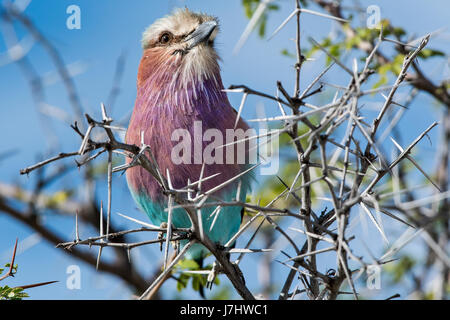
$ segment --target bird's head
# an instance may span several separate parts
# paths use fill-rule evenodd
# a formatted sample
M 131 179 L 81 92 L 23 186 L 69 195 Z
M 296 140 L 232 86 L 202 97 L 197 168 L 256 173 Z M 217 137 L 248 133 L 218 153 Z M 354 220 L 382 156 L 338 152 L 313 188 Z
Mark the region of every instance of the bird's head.
M 219 29 L 217 18 L 204 14 L 191 12 L 187 9 L 178 9 L 172 14 L 159 19 L 156 21 L 144 31 L 142 41 L 143 53 L 138 78 L 138 85 L 143 84 L 147 78 L 157 76 L 160 81 L 177 79 L 184 83 L 210 78 L 218 75 L 219 71 L 218 62 L 219 58 L 214 47 L 214 41 Z

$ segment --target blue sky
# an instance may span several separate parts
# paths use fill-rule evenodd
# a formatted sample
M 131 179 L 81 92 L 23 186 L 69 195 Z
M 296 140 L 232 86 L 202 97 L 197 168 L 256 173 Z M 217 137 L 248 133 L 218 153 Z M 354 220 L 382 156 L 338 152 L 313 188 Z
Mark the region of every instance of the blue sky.
M 284 48 L 294 51 L 294 23 L 289 23 L 274 39 L 268 41 L 253 34 L 238 54 L 234 55 L 233 50 L 248 21 L 239 0 L 218 1 L 190 0 L 155 1 L 141 0 L 126 1 L 122 0 L 57 0 L 41 1 L 33 0 L 25 12 L 58 50 L 66 63 L 77 66 L 80 71 L 74 78 L 85 111 L 97 117 L 100 113 L 100 103 L 105 102 L 111 89 L 117 59 L 124 51 L 126 60 L 120 91 L 112 116 L 116 119 L 126 119 L 133 107 L 136 91 L 136 73 L 141 54 L 140 40 L 142 31 L 156 19 L 168 13 L 175 7 L 188 6 L 191 10 L 204 12 L 217 16 L 220 20 L 221 29 L 217 42 L 218 51 L 222 59 L 222 74 L 225 87 L 234 84 L 247 84 L 253 88 L 274 94 L 277 80 L 281 80 L 286 88 L 293 88 L 293 60 L 280 54 Z M 37 241 L 33 231 L 0 213 L 0 262 L 8 260 L 15 237 L 34 245 L 18 255 L 19 275 L 11 281 L 10 285 L 52 280 L 61 280 L 57 285 L 29 290 L 34 299 L 88 299 L 127 298 L 131 292 L 112 276 L 97 273 L 93 269 L 74 260 L 43 241 Z M 35 162 L 39 156 L 46 156 L 49 149 L 55 152 L 77 150 L 79 142 L 67 123 L 52 120 L 52 129 L 58 138 L 59 146 L 48 145 L 43 124 L 33 102 L 29 85 L 16 63 L 0 66 L 0 132 L 4 138 L 0 144 L 0 151 L 18 150 L 10 159 L 0 162 L 0 182 L 29 185 L 34 177 L 19 176 L 19 170 Z M 381 7 L 381 15 L 391 20 L 394 25 L 402 26 L 417 37 L 449 25 L 450 2 L 445 0 L 421 1 L 386 1 L 360 1 L 363 7 L 376 3 Z M 55 67 L 41 46 L 36 45 L 31 50 L 29 56 L 37 72 L 50 82 L 46 88 L 46 102 L 66 112 L 71 112 L 64 87 L 60 81 L 53 82 Z M 421 95 L 402 120 L 399 127 L 405 131 L 405 140 L 410 141 L 438 117 L 438 110 L 429 96 Z M 302 18 L 302 39 L 312 36 L 318 41 L 328 34 L 333 24 L 330 20 L 304 14 Z M 134 207 L 128 194 L 123 177 L 117 176 L 114 183 L 116 195 L 113 211 L 126 213 L 137 218 L 144 218 Z M 283 0 L 279 11 L 273 13 L 269 18 L 267 29 L 269 35 L 293 10 L 293 1 Z M 79 264 L 82 271 L 82 290 L 68 290 L 65 285 L 67 265 Z M 47 214 L 45 221 L 68 239 L 73 239 L 73 221 Z M 81 30 L 67 30 L 66 25 L 66 8 L 73 3 L 81 8 Z M 317 61 L 305 63 L 302 75 L 303 87 L 323 69 L 323 59 L 319 56 Z M 159 252 L 152 249 L 142 249 L 138 258 L 144 270 L 152 270 L 151 261 L 160 258 Z M 447 34 L 431 39 L 430 46 L 449 53 L 450 42 Z M 255 116 L 255 105 L 262 102 L 259 98 L 251 97 L 242 116 L 247 119 Z M 422 144 L 422 157 L 436 148 L 438 130 L 429 134 L 434 145 Z M 344 85 L 348 80 L 336 69 L 326 81 Z M 426 72 L 440 71 L 442 67 L 432 60 L 422 64 Z M 277 115 L 277 106 L 264 101 L 265 110 L 268 115 Z M 258 257 L 249 257 L 243 263 L 244 272 L 256 264 Z M 237 108 L 242 97 L 238 94 L 229 94 L 230 102 Z M 53 189 L 69 184 L 76 175 L 70 175 Z M 250 286 L 258 287 L 257 276 L 253 274 L 249 279 Z M 98 186 L 99 198 L 106 199 L 104 186 Z M 167 285 L 164 292 L 168 297 L 175 286 Z M 0 37 L 0 53 L 5 52 L 5 41 Z M 24 29 L 17 25 L 18 37 L 24 37 Z M 114 220 L 126 227 L 131 226 L 119 218 Z M 96 231 L 84 230 L 85 237 L 91 235 Z M 379 103 L 383 97 L 374 97 Z

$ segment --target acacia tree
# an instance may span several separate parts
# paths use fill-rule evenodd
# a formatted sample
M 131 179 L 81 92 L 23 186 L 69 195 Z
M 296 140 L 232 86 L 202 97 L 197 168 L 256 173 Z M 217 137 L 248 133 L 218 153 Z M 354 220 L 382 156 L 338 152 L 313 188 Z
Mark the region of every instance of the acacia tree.
M 117 275 L 133 287 L 140 299 L 158 298 L 158 290 L 165 280 L 175 279 L 182 290 L 191 277 L 195 289 L 212 284 L 218 274 L 225 274 L 241 298 L 274 297 L 281 299 L 335 299 L 344 294 L 359 298 L 366 285 L 363 280 L 374 270 L 386 270 L 394 282 L 410 276 L 414 279 L 413 297 L 447 299 L 450 261 L 447 253 L 449 226 L 448 150 L 450 144 L 449 85 L 447 80 L 437 83 L 419 67 L 419 59 L 446 58 L 445 53 L 428 47 L 434 33 L 410 40 L 406 30 L 392 25 L 385 18 L 372 26 L 357 26 L 350 13 L 362 11 L 357 7 L 345 7 L 342 3 L 316 0 L 284 2 L 265 0 L 242 0 L 244 8 L 250 20 L 237 46 L 242 47 L 251 31 L 256 29 L 264 38 L 270 14 L 281 6 L 292 5 L 292 12 L 270 36 L 275 38 L 283 28 L 293 28 L 295 35 L 294 48 L 280 51 L 295 60 L 292 75 L 294 86 L 292 92 L 274 78 L 274 94 L 260 91 L 249 84 L 235 84 L 228 89 L 229 93 L 243 95 L 238 114 L 246 107 L 247 96 L 254 95 L 266 100 L 280 113 L 276 116 L 248 120 L 271 125 L 269 141 L 279 140 L 282 170 L 263 182 L 256 198 L 246 202 L 206 201 L 214 191 L 223 187 L 235 179 L 208 191 L 192 191 L 209 177 L 203 177 L 180 190 L 172 188 L 170 175 L 160 170 L 148 145 L 129 145 L 121 142 L 119 132 L 125 130 L 108 115 L 122 75 L 123 57 L 119 58 L 115 81 L 107 105 L 101 105 L 101 119 L 84 113 L 75 85 L 60 54 L 26 15 L 13 5 L 4 6 L 0 16 L 7 23 L 20 23 L 47 52 L 54 62 L 65 85 L 76 120 L 71 127 L 80 138 L 80 147 L 65 154 L 53 150 L 54 156 L 22 170 L 21 174 L 37 174 L 35 187 L 0 184 L 0 211 L 36 230 L 49 242 L 69 250 L 70 254 L 106 272 Z M 135 229 L 119 230 L 111 220 L 114 173 L 123 171 L 132 166 L 141 166 L 153 175 L 165 192 L 169 214 L 176 207 L 184 207 L 193 225 L 188 229 L 175 229 L 171 225 L 159 227 L 122 215 L 140 225 Z M 224 248 L 219 248 L 201 233 L 196 210 L 213 205 L 218 215 L 222 206 L 239 205 L 245 208 L 245 216 L 239 232 Z M 405 142 L 398 123 L 419 94 L 430 94 L 440 105 L 441 121 L 424 124 L 422 128 L 413 128 L 416 138 Z M 152 279 L 146 279 L 133 264 L 130 253 L 135 248 L 154 244 L 163 246 L 162 272 L 158 266 Z M 320 40 L 302 38 L 302 17 L 307 14 L 316 15 L 318 19 L 330 19 L 342 26 L 338 35 Z M 245 282 L 246 272 L 238 267 L 244 257 L 259 251 L 265 275 L 263 292 L 253 292 Z M 55 194 L 48 194 L 49 185 L 77 166 L 84 168 L 80 182 L 88 191 L 84 199 L 73 197 L 71 189 Z M 75 219 L 75 240 L 67 241 L 67 235 L 59 235 L 41 224 L 39 217 L 47 210 Z M 434 155 L 435 172 L 427 172 L 414 153 L 430 131 L 440 128 L 441 140 Z M 30 59 L 25 54 L 14 59 L 29 79 L 36 106 L 45 102 L 43 87 Z M 214 263 L 200 270 L 192 261 L 182 261 L 186 248 L 198 241 L 211 251 Z M 324 56 L 326 64 L 310 83 L 302 83 L 302 67 L 320 54 Z M 418 238 L 424 242 L 427 251 L 422 262 L 400 252 L 403 247 Z M 284 279 L 275 293 L 270 275 L 275 263 L 285 266 Z M 361 235 L 365 220 L 378 231 L 378 238 L 371 243 L 364 243 Z M 106 181 L 108 189 L 104 206 L 95 196 L 94 181 Z M 366 111 L 366 104 L 380 94 L 384 99 L 374 115 Z M 80 238 L 78 229 L 87 224 L 100 232 L 85 239 Z M 329 84 L 324 80 L 332 72 L 339 73 L 346 85 Z M 170 254 L 170 243 L 183 239 L 190 239 L 189 245 Z M 112 263 L 100 258 L 104 247 L 112 247 L 116 256 Z M 403 233 L 399 236 L 385 233 L 383 221 L 395 225 Z M 154 234 L 139 242 L 131 242 L 128 235 L 137 233 Z M 378 239 L 390 243 L 381 255 L 376 255 Z M 262 239 L 263 248 L 250 248 L 255 239 Z M 14 28 L 5 31 L 5 38 L 15 39 Z M 428 289 L 429 275 L 436 279 L 434 288 Z M 281 249 L 274 245 L 280 239 L 288 244 Z M 335 264 L 323 263 L 323 256 L 331 257 Z M 122 165 L 125 156 L 133 159 L 129 165 Z M 233 250 L 230 245 L 236 238 L 241 240 Z M 97 247 L 98 251 L 84 250 L 82 246 Z M 420 175 L 426 183 L 417 184 Z

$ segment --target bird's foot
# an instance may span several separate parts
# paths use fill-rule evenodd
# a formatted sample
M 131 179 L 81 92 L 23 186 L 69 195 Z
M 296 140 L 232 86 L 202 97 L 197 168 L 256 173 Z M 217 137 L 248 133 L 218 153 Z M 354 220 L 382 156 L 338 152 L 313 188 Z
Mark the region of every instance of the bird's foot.
M 164 238 L 164 236 L 165 232 L 161 231 L 158 234 L 157 239 L 159 240 L 163 240 Z M 165 229 L 167 229 L 168 224 L 166 222 L 162 222 L 160 226 L 160 228 Z M 160 251 L 162 251 L 163 247 L 163 241 L 161 241 L 160 244 Z
M 221 268 L 219 264 L 215 261 L 214 262 L 212 268 L 207 278 L 206 288 L 211 290 L 215 279 L 220 272 L 221 272 Z
M 216 249 L 222 251 L 224 251 L 228 248 L 226 247 L 219 242 L 216 242 L 215 245 L 216 245 Z
M 216 249 L 220 251 L 224 252 L 227 259 L 230 260 L 230 256 L 229 249 L 231 248 L 227 247 L 226 247 L 218 242 L 216 242 L 215 245 L 216 245 Z

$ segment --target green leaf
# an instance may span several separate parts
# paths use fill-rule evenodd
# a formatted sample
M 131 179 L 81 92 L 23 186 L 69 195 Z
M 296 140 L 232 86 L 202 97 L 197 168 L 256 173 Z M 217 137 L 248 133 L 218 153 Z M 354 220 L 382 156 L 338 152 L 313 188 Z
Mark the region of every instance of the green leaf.
M 363 40 L 370 40 L 371 36 L 371 30 L 367 28 L 356 28 L 356 32 L 358 37 Z
M 199 267 L 198 263 L 193 260 L 189 259 L 183 259 L 178 263 L 178 267 L 182 269 L 197 270 L 199 269 Z
M 259 25 L 259 29 L 258 34 L 261 38 L 264 37 L 266 29 L 267 19 L 267 17 L 265 16 L 263 16 L 260 21 Z
M 186 274 L 181 274 L 179 278 L 177 280 L 177 289 L 178 291 L 182 291 L 185 287 L 186 288 L 190 277 Z
M 281 54 L 290 58 L 296 58 L 296 56 L 288 51 L 287 49 L 283 49 L 281 52 Z
M 397 76 L 400 72 L 403 65 L 403 60 L 404 62 L 405 55 L 401 54 L 398 54 L 394 59 L 391 64 L 391 72 Z
M 3 286 L 5 287 L 0 287 L 0 300 L 20 300 L 29 296 L 28 294 L 24 292 L 22 288 L 12 288 L 8 286 Z
M 207 280 L 207 276 L 202 274 L 181 273 L 178 279 L 177 284 L 177 290 L 180 291 L 186 288 L 191 278 L 192 280 L 192 287 L 195 291 L 199 290 L 201 285 L 205 287 Z M 210 264 L 201 269 L 198 263 L 193 260 L 188 259 L 184 259 L 177 264 L 176 268 L 179 270 L 209 270 L 213 267 Z M 217 277 L 214 283 L 218 284 Z
M 387 272 L 391 274 L 392 280 L 395 283 L 401 282 L 406 273 L 410 271 L 416 264 L 416 262 L 412 257 L 405 255 L 406 256 L 402 256 L 399 260 L 392 264 L 390 264 L 385 267 Z
M 317 53 L 318 47 L 312 47 L 312 48 L 308 50 L 304 50 L 302 53 L 305 57 L 307 59 L 311 58 L 316 51 Z
M 199 291 L 200 287 L 200 281 L 198 276 L 193 276 L 192 279 L 192 287 L 194 291 Z
M 55 208 L 64 203 L 71 197 L 74 192 L 72 191 L 74 190 L 64 190 L 62 191 L 58 191 L 52 194 L 47 200 L 45 205 L 49 208 Z
M 334 44 L 329 47 L 329 53 L 336 58 L 339 59 L 339 58 L 341 54 L 340 47 L 341 49 L 341 44 Z M 327 54 L 326 61 L 326 65 L 328 66 L 332 61 L 332 60 Z
M 380 76 L 379 80 L 372 86 L 372 89 L 376 89 L 386 84 L 387 84 L 388 80 L 388 77 L 383 75 L 384 76 Z M 376 94 L 374 93 L 372 93 L 372 96 Z
M 256 27 L 258 31 L 258 35 L 262 38 L 265 36 L 266 32 L 267 23 L 268 17 L 268 13 L 270 12 L 279 10 L 279 5 L 275 4 L 272 3 L 267 6 L 266 10 L 262 15 L 257 23 L 255 29 Z M 248 19 L 251 19 L 255 12 L 261 1 L 262 0 L 242 0 L 242 6 L 243 4 L 245 14 Z
M 255 1 L 253 0 L 243 0 L 242 2 L 246 16 L 250 19 L 254 11 L 254 5 Z
M 425 48 L 427 49 L 424 49 L 417 55 L 423 59 L 425 59 L 436 56 L 445 56 L 445 54 L 441 51 L 431 49 Z
M 348 50 L 352 49 L 353 48 L 358 46 L 361 41 L 361 38 L 359 36 L 355 36 L 353 37 L 348 39 L 345 43 L 345 49 Z
M 205 286 L 207 281 L 207 277 L 204 275 L 199 275 L 197 274 L 192 276 L 192 286 L 193 290 L 198 291 L 199 291 L 200 287 L 201 286 Z
M 434 294 L 431 290 L 430 292 L 425 293 L 424 298 L 424 300 L 434 300 L 436 299 Z
M 387 75 L 388 71 L 391 69 L 391 65 L 390 63 L 382 65 L 378 69 L 378 73 L 381 75 Z
M 394 27 L 393 30 L 393 34 L 399 38 L 407 33 L 406 32 L 403 28 L 398 27 Z

